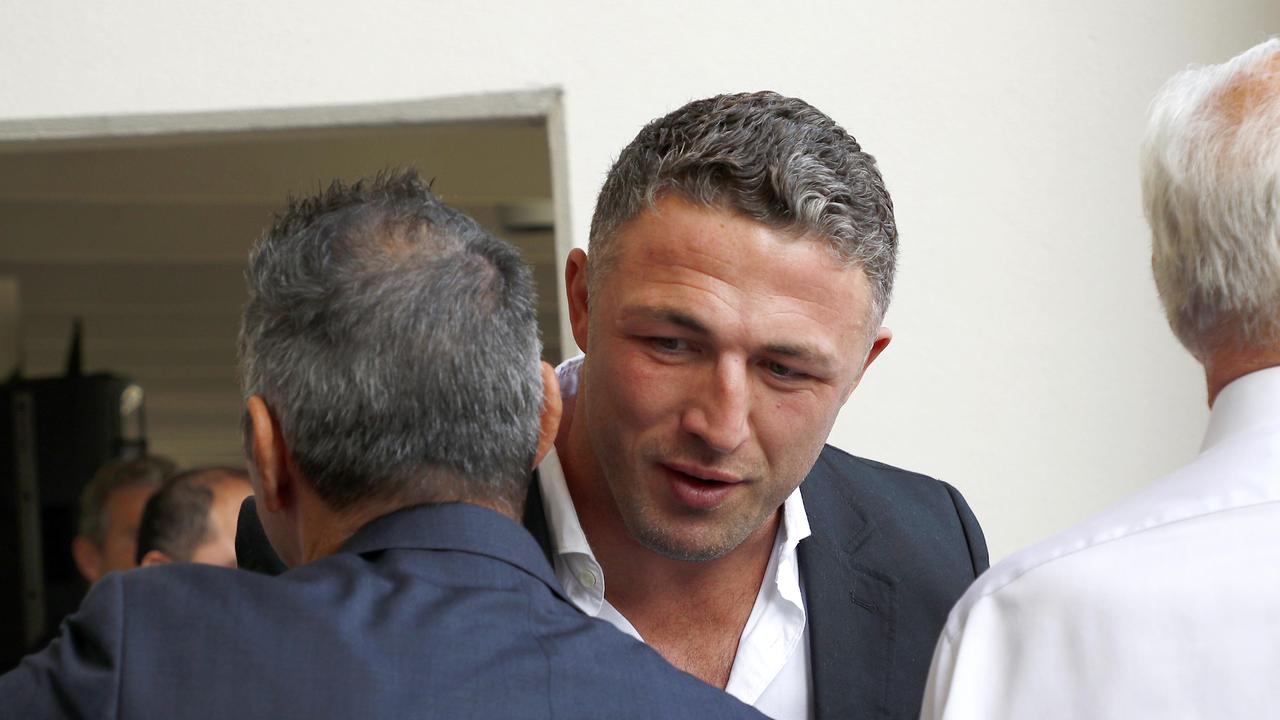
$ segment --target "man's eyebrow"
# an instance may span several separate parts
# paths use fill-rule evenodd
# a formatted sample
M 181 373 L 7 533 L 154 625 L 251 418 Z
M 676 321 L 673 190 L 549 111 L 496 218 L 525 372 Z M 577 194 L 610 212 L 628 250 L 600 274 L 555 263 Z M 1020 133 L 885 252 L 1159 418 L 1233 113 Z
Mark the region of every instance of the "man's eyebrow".
M 822 369 L 834 368 L 837 364 L 834 357 L 816 346 L 804 344 L 771 344 L 766 346 L 765 350 L 768 354 L 783 357 L 796 359 Z
M 636 320 L 648 320 L 671 324 L 704 336 L 712 335 L 711 331 L 701 322 L 682 310 L 664 306 L 634 306 L 621 309 L 620 315 L 625 319 Z M 770 355 L 798 360 L 820 371 L 828 371 L 840 366 L 836 357 L 819 346 L 807 343 L 792 343 L 783 342 L 768 344 L 763 348 L 764 352 Z
M 672 324 L 702 335 L 711 335 L 710 330 L 702 323 L 692 316 L 684 312 L 673 308 L 658 306 L 636 306 L 623 309 L 620 314 L 626 319 L 650 320 Z

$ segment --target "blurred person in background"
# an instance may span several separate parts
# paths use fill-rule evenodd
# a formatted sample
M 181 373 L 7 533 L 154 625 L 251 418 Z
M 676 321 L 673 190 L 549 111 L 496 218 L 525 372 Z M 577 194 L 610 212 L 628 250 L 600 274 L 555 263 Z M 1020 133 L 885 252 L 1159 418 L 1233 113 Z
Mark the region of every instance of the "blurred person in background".
M 108 572 L 136 567 L 136 540 L 144 505 L 165 479 L 176 470 L 176 464 L 168 458 L 157 455 L 149 455 L 137 458 L 112 460 L 100 468 L 82 491 L 80 499 L 78 535 L 73 539 L 71 550 L 77 567 L 84 578 L 92 585 Z
M 170 478 L 147 501 L 139 527 L 136 558 L 140 567 L 176 562 L 192 562 L 231 567 L 236 567 L 235 546 L 235 532 L 238 513 L 242 501 L 253 493 L 247 472 L 239 468 L 215 466 L 190 469 Z

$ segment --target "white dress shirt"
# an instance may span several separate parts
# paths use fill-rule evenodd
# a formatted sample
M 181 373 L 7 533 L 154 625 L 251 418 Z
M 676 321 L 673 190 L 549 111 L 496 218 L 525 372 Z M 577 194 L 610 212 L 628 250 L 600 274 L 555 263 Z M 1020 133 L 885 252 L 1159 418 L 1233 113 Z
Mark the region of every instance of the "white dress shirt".
M 1280 366 L 1242 376 L 1222 390 L 1214 405 L 1201 453 L 1192 463 L 1088 521 L 1000 563 L 978 579 L 953 610 L 936 650 L 921 717 L 957 719 L 1054 718 L 1280 718 Z
M 739 642 L 726 691 L 776 720 L 812 719 L 812 687 L 806 614 L 798 565 L 797 546 L 811 531 L 798 488 L 783 503 L 783 514 L 764 579 Z M 644 640 L 634 626 L 605 599 L 605 576 L 592 551 L 579 522 L 557 454 L 553 449 L 539 466 L 539 479 L 550 538 L 555 548 L 554 570 L 571 601 L 587 614 L 606 621 L 635 638 Z M 562 392 L 568 399 L 576 394 L 580 356 L 562 364 L 557 370 Z

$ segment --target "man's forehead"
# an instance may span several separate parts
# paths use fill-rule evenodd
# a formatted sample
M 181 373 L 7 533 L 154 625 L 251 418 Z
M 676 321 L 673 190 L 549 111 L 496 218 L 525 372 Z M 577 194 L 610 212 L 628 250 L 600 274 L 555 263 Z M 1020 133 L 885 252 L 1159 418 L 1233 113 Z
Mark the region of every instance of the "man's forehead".
M 113 488 L 107 497 L 107 507 L 122 509 L 131 507 L 135 504 L 141 504 L 159 488 L 157 486 L 142 482 L 124 484 Z
M 859 265 L 842 262 L 829 241 L 819 235 L 780 231 L 731 209 L 696 204 L 671 195 L 633 221 L 615 239 L 621 244 L 601 289 L 614 296 L 619 307 L 635 318 L 662 319 L 703 332 L 726 313 L 743 315 L 740 321 L 756 329 L 775 328 L 759 341 L 792 355 L 828 350 L 805 340 L 806 332 L 832 334 L 841 354 L 849 352 L 844 336 L 866 337 L 874 314 L 874 293 L 867 275 Z
M 666 194 L 632 218 L 615 233 L 609 254 L 616 260 L 623 258 L 629 263 L 667 263 L 684 254 L 708 254 L 731 231 L 739 235 L 745 234 L 757 244 L 809 250 L 815 256 L 821 258 L 823 269 L 838 275 L 850 286 L 871 291 L 871 284 L 863 266 L 856 260 L 843 257 L 833 239 L 819 233 L 789 226 L 779 227 L 759 220 L 736 208 L 721 204 L 706 205 L 690 200 L 679 194 Z
M 662 303 L 663 298 L 678 298 L 689 292 L 724 293 L 725 297 L 753 298 L 765 305 L 770 299 L 778 306 L 790 301 L 798 306 L 820 306 L 828 312 L 836 312 L 840 319 L 857 319 L 860 326 L 865 325 L 863 317 L 873 304 L 873 292 L 870 281 L 861 267 L 841 264 L 825 247 L 809 240 L 794 241 L 806 245 L 781 249 L 781 253 L 763 252 L 752 258 L 744 258 L 714 247 L 714 241 L 674 242 L 649 242 L 641 238 L 633 242 L 633 246 L 609 272 L 611 276 L 606 285 L 625 287 L 632 298 L 638 293 L 651 298 L 636 311 L 652 314 L 677 309 L 685 303 Z M 787 249 L 813 249 L 806 261 L 821 257 L 820 263 L 796 262 L 797 255 Z

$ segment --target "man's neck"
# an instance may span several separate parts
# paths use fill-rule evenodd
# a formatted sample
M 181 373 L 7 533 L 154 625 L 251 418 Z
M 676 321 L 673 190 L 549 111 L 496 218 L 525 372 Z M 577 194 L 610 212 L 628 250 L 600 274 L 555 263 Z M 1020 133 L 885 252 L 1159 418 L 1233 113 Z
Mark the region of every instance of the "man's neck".
M 1204 363 L 1207 384 L 1209 404 L 1211 408 L 1222 389 L 1235 380 L 1250 373 L 1271 367 L 1280 366 L 1280 343 L 1260 347 L 1246 346 L 1234 343 L 1225 345 L 1213 351 Z
M 646 547 L 629 534 L 603 478 L 600 463 L 592 451 L 585 427 L 578 425 L 557 438 L 557 451 L 578 520 L 604 573 L 606 599 L 656 649 L 673 664 L 711 684 L 725 687 L 736 647 L 764 577 L 780 523 L 781 510 L 736 548 L 715 560 L 686 561 L 669 558 Z M 710 650 L 706 654 L 698 652 L 699 647 Z
M 358 529 L 386 511 L 375 514 L 366 511 L 338 513 L 332 510 L 318 497 L 311 496 L 299 499 L 308 505 L 305 511 L 298 513 L 298 521 L 295 526 L 296 561 L 290 564 L 305 564 L 336 553 Z

